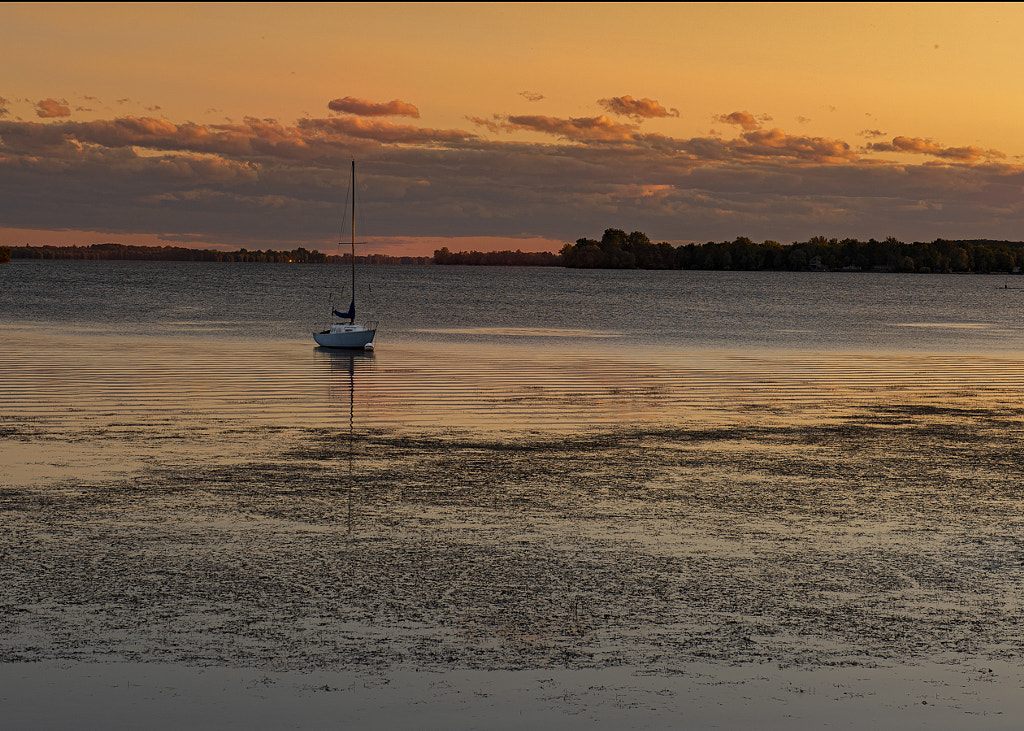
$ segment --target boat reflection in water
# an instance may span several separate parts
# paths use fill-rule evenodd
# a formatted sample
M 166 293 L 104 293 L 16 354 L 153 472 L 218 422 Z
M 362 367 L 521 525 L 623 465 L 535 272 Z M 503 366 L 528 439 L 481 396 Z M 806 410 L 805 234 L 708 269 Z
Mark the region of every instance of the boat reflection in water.
M 347 480 L 343 488 L 347 494 L 347 531 L 351 535 L 353 528 L 353 494 L 356 490 L 355 467 L 356 442 L 355 413 L 356 372 L 365 373 L 373 369 L 375 357 L 373 351 L 343 350 L 318 347 L 314 349 L 315 358 L 326 365 L 329 376 L 329 396 L 331 403 L 348 401 Z M 343 432 L 339 432 L 337 438 L 340 443 Z M 331 452 L 340 456 L 341 450 Z

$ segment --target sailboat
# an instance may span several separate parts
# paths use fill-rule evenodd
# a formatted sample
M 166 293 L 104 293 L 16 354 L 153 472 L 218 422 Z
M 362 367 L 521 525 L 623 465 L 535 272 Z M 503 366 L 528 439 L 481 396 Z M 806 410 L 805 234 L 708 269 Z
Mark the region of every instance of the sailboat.
M 369 322 L 367 326 L 356 323 L 355 296 L 356 269 L 355 262 L 355 201 L 356 195 L 355 162 L 353 159 L 351 173 L 352 207 L 352 229 L 351 244 L 352 266 L 352 298 L 348 312 L 342 313 L 332 307 L 332 316 L 349 322 L 334 322 L 329 329 L 313 334 L 315 342 L 320 346 L 327 348 L 353 348 L 371 351 L 375 348 L 373 342 L 377 327 Z

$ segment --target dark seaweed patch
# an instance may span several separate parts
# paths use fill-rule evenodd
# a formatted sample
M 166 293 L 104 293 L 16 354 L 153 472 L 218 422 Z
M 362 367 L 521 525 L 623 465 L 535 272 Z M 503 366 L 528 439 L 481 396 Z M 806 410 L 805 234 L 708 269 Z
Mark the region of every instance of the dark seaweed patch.
M 475 667 L 585 667 L 627 663 L 669 673 L 696 659 L 793 665 L 871 664 L 964 653 L 992 657 L 1012 655 L 1024 647 L 1024 621 L 1017 609 L 1024 544 L 1021 534 L 1021 428 L 1013 412 L 910 405 L 862 409 L 824 424 L 770 423 L 596 431 L 564 437 L 336 429 L 265 429 L 258 434 L 265 447 L 254 457 L 241 457 L 231 444 L 254 435 L 210 429 L 200 439 L 222 445 L 221 458 L 174 456 L 154 460 L 125 479 L 64 481 L 0 490 L 5 529 L 0 538 L 0 656 L 11 659 L 99 657 L 288 668 Z M 123 445 L 162 433 L 173 441 L 190 438 L 172 426 L 122 424 L 84 430 L 80 438 Z

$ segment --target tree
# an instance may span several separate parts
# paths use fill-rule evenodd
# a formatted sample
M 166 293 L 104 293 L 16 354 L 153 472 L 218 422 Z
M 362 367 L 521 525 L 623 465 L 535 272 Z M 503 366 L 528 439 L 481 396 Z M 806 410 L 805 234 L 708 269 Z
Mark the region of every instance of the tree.
M 962 272 L 970 270 L 970 260 L 967 251 L 962 247 L 955 247 L 950 253 L 950 259 L 949 266 L 954 271 Z
M 794 245 L 789 254 L 788 261 L 790 268 L 798 270 L 804 269 L 808 265 L 809 259 L 807 252 L 804 248 L 799 248 Z

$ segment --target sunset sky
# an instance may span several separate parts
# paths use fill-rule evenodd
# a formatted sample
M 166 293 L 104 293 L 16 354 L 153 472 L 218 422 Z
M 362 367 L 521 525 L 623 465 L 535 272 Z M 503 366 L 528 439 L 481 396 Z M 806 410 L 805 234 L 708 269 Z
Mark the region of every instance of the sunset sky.
M 145 5 L 139 4 L 0 4 L 0 244 L 86 244 L 110 241 L 229 248 L 320 248 L 332 252 L 339 233 L 350 159 L 360 170 L 361 231 L 378 253 L 428 255 L 436 248 L 551 250 L 609 227 L 644 231 L 654 241 L 805 240 L 813 236 L 931 240 L 938 237 L 1024 240 L 1024 6 L 1017 4 L 261 4 Z

